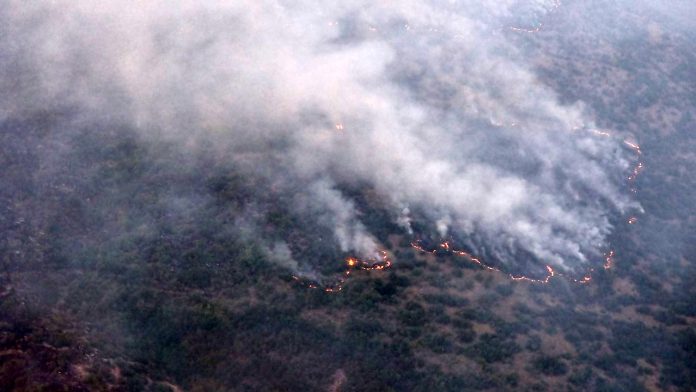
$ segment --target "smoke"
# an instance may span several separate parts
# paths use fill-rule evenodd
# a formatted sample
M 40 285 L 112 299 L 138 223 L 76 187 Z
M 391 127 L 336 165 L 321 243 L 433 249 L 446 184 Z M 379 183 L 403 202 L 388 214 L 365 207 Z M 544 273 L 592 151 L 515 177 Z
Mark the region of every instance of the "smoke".
M 294 193 L 295 209 L 318 217 L 321 224 L 332 229 L 340 250 L 370 258 L 380 246 L 361 220 L 353 201 L 339 189 L 346 183 L 367 183 L 385 200 L 398 224 L 411 232 L 411 212 L 417 211 L 436 226 L 441 235 L 478 238 L 499 261 L 513 263 L 520 250 L 561 269 L 572 270 L 601 255 L 612 228 L 611 215 L 635 207 L 621 186 L 630 164 L 618 138 L 603 138 L 586 131 L 593 125 L 580 104 L 565 105 L 527 69 L 523 50 L 513 45 L 507 24 L 528 16 L 530 25 L 557 6 L 557 1 L 355 1 L 351 2 L 267 1 L 95 2 L 83 0 L 9 1 L 0 13 L 0 86 L 9 93 L 0 98 L 0 120 L 38 110 L 71 109 L 93 122 L 122 121 L 139 131 L 144 140 L 175 142 L 183 152 L 211 144 L 247 170 L 247 175 L 264 177 Z M 287 245 L 274 243 L 268 247 L 270 255 L 294 261 Z

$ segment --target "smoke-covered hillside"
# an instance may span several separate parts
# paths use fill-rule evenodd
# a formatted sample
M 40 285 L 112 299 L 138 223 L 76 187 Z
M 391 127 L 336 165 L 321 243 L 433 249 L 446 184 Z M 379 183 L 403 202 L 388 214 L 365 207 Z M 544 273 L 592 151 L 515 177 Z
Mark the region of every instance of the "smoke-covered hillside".
M 386 2 L 162 2 L 97 4 L 81 1 L 10 1 L 0 12 L 0 195 L 1 256 L 0 390 L 399 390 L 675 390 L 694 390 L 696 352 L 694 167 L 696 87 L 693 69 L 696 8 L 687 2 L 620 1 Z

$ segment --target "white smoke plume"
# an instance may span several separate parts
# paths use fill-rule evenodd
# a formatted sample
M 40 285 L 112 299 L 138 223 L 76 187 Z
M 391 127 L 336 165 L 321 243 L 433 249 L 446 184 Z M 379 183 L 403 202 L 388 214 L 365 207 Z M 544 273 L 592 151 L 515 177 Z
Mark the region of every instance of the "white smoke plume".
M 234 152 L 228 159 L 246 162 L 250 175 L 259 174 L 307 184 L 297 196 L 299 208 L 321 213 L 343 250 L 370 257 L 380 246 L 356 215 L 354 203 L 341 193 L 336 184 L 351 182 L 369 183 L 392 207 L 396 222 L 411 229 L 408 208 L 424 213 L 444 235 L 477 236 L 500 261 L 514 263 L 515 250 L 521 250 L 549 264 L 572 271 L 601 254 L 612 228 L 608 217 L 634 205 L 622 192 L 621 180 L 630 165 L 617 139 L 597 137 L 581 128 L 592 123 L 580 105 L 566 106 L 527 69 L 523 51 L 511 44 L 506 24 L 522 11 L 536 19 L 558 6 L 558 1 L 347 1 L 188 1 L 100 2 L 83 0 L 29 1 L 7 1 L 0 15 L 1 86 L 6 93 L 0 100 L 0 119 L 25 111 L 70 107 L 90 119 L 125 121 L 142 132 L 144 139 L 175 141 L 186 149 L 210 141 Z M 288 248 L 274 246 L 273 254 L 284 254 Z

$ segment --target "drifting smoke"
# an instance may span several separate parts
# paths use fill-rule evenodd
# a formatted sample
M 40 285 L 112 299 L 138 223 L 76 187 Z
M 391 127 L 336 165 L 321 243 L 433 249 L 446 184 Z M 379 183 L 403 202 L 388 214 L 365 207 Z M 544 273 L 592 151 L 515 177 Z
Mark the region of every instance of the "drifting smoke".
M 9 1 L 0 13 L 3 91 L 9 91 L 0 102 L 0 118 L 10 118 L 34 110 L 55 110 L 68 107 L 93 122 L 121 121 L 140 131 L 144 140 L 176 142 L 184 151 L 211 142 L 253 176 L 261 176 L 294 194 L 297 210 L 311 213 L 332 230 L 341 250 L 369 257 L 379 250 L 378 242 L 361 222 L 354 203 L 338 189 L 345 183 L 369 184 L 391 207 L 395 222 L 411 232 L 411 212 L 424 217 L 444 235 L 481 239 L 489 255 L 511 264 L 520 251 L 561 269 L 576 270 L 589 260 L 600 260 L 611 228 L 610 215 L 636 206 L 625 196 L 621 182 L 630 166 L 619 139 L 598 137 L 587 130 L 592 124 L 580 105 L 561 105 L 552 91 L 539 83 L 524 61 L 524 53 L 509 42 L 508 22 L 519 22 L 519 14 L 538 19 L 558 6 L 557 1 L 383 1 L 322 2 L 250 1 L 218 2 L 209 1 L 147 2 L 60 0 L 51 2 Z M 284 243 L 268 246 L 273 256 L 293 260 L 290 250 Z

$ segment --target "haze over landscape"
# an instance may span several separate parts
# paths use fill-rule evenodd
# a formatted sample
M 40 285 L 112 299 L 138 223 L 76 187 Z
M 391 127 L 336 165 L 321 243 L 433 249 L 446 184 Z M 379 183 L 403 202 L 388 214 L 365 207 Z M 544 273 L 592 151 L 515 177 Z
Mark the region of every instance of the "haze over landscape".
M 694 118 L 696 103 L 696 5 L 688 1 L 565 0 L 316 2 L 254 1 L 111 2 L 9 0 L 0 12 L 0 196 L 0 286 L 0 390 L 126 390 L 141 391 L 371 390 L 688 391 L 696 389 L 696 197 Z

